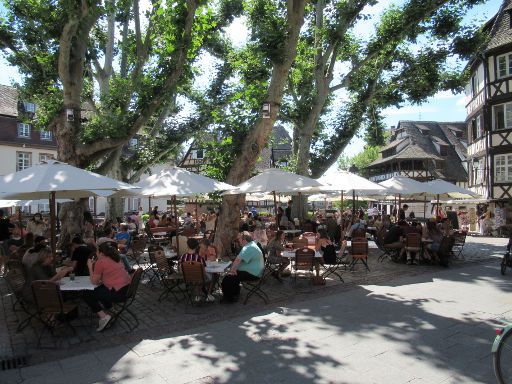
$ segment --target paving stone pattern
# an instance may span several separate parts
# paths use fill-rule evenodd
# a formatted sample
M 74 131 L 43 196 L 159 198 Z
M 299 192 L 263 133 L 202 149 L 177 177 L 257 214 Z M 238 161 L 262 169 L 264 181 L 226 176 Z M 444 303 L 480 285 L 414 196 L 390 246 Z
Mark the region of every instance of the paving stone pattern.
M 240 302 L 228 304 L 216 302 L 194 306 L 188 305 L 183 301 L 178 303 L 171 300 L 157 301 L 162 289 L 158 284 L 149 284 L 146 279 L 140 287 L 131 310 L 137 313 L 140 325 L 133 333 L 121 322 L 117 322 L 113 327 L 101 333 L 96 332 L 97 320 L 84 304 L 80 304 L 80 317 L 73 322 L 77 330 L 77 335 L 73 336 L 68 329 L 58 329 L 54 338 L 48 333 L 42 338 L 42 347 L 37 347 L 37 336 L 41 330 L 41 325 L 35 321 L 21 332 L 16 333 L 17 324 L 25 315 L 20 311 L 12 311 L 12 299 L 4 280 L 0 278 L 0 292 L 1 296 L 0 321 L 0 361 L 22 356 L 26 357 L 29 365 L 72 357 L 83 353 L 108 347 L 118 346 L 188 329 L 255 313 L 265 308 L 263 301 L 254 295 L 246 306 Z M 376 260 L 381 251 L 374 249 L 370 251 L 369 264 L 371 271 L 367 272 L 362 265 L 358 265 L 355 272 L 344 271 L 343 276 L 345 282 L 341 283 L 337 277 L 327 280 L 326 286 L 312 286 L 307 279 L 301 278 L 295 285 L 293 277 L 286 278 L 283 284 L 270 277 L 263 288 L 269 295 L 272 304 L 290 304 L 353 289 L 364 284 L 379 284 L 389 282 L 400 277 L 414 276 L 435 271 L 443 271 L 443 267 L 426 265 L 412 266 L 392 262 L 388 260 L 381 263 Z M 465 246 L 462 259 L 452 261 L 450 268 L 456 268 L 473 263 L 499 263 L 507 241 L 503 238 L 490 238 L 468 237 Z M 211 382 L 210 377 L 204 377 L 200 382 L 206 383 Z

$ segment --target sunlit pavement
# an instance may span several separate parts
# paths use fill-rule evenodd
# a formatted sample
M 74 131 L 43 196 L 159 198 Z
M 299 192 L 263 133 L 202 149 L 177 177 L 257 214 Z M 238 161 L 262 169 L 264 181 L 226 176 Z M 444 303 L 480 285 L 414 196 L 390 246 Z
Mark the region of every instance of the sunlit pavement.
M 157 383 L 445 383 L 494 383 L 490 354 L 495 326 L 512 318 L 512 270 L 504 277 L 500 276 L 498 256 L 502 253 L 506 239 L 468 239 L 468 248 L 474 251 L 467 261 L 446 269 L 425 270 L 422 274 L 355 286 L 351 289 L 302 301 L 267 305 L 259 312 L 209 323 L 202 321 L 197 328 L 119 345 L 113 348 L 93 349 L 81 355 L 0 373 L 0 383 L 128 383 L 132 382 Z

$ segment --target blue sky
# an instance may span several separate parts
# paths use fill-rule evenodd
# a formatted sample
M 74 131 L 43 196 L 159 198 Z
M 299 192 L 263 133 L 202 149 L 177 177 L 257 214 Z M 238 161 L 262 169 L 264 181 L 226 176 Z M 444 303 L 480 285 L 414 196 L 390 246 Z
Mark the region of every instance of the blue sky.
M 393 108 L 385 110 L 383 114 L 387 126 L 397 125 L 400 120 L 447 121 L 464 121 L 466 113 L 462 94 L 454 95 L 450 92 L 442 92 L 421 105 L 404 105 L 401 109 Z M 483 5 L 475 7 L 467 16 L 467 20 L 477 20 L 480 24 L 494 15 L 498 10 L 503 0 L 489 0 Z M 0 84 L 10 85 L 12 81 L 19 78 L 16 69 L 8 65 L 6 61 L 0 58 Z M 381 1 L 377 5 L 364 11 L 377 17 L 386 8 L 392 4 L 401 4 L 405 0 L 390 0 L 388 1 Z M 362 139 L 355 137 L 343 154 L 351 156 L 360 152 L 363 148 L 364 144 Z M 239 31 L 244 28 L 240 23 L 231 28 L 231 36 L 241 44 L 248 34 Z M 363 22 L 356 28 L 357 35 L 364 35 L 371 31 L 374 21 L 369 21 L 370 25 Z M 457 63 L 463 67 L 466 63 Z

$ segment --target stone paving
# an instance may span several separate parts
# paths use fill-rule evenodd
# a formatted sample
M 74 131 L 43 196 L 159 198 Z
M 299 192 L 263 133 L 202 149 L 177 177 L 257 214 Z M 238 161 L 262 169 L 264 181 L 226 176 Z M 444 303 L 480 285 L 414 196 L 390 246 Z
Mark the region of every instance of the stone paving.
M 12 299 L 9 294 L 4 280 L 0 278 L 0 292 L 1 296 L 0 321 L 0 359 L 5 361 L 17 357 L 24 356 L 29 365 L 45 362 L 49 362 L 95 350 L 153 338 L 172 332 L 178 332 L 188 329 L 255 313 L 265 308 L 265 304 L 257 297 L 253 297 L 245 307 L 242 303 L 225 304 L 213 303 L 195 306 L 169 301 L 157 302 L 161 289 L 158 285 L 142 284 L 132 308 L 137 314 L 141 325 L 131 333 L 120 321 L 113 327 L 100 334 L 95 331 L 97 319 L 89 314 L 86 308 L 82 308 L 81 315 L 74 323 L 77 328 L 77 336 L 73 336 L 68 333 L 53 338 L 49 335 L 43 337 L 41 349 L 36 346 L 36 334 L 40 331 L 40 327 L 36 322 L 19 333 L 15 331 L 19 320 L 24 315 L 19 311 L 12 311 Z M 381 263 L 377 262 L 379 251 L 375 249 L 371 251 L 369 262 L 371 272 L 367 272 L 359 265 L 355 272 L 344 272 L 343 277 L 346 282 L 342 283 L 337 279 L 328 279 L 326 286 L 311 286 L 307 281 L 299 279 L 297 286 L 290 277 L 283 284 L 269 278 L 264 290 L 269 293 L 272 305 L 290 304 L 335 293 L 356 289 L 359 285 L 387 283 L 400 277 L 414 276 L 437 271 L 441 272 L 444 268 L 436 266 L 411 266 L 394 263 L 388 260 Z M 508 239 L 501 238 L 489 238 L 467 237 L 462 260 L 453 260 L 451 268 L 466 266 L 470 263 L 499 263 Z

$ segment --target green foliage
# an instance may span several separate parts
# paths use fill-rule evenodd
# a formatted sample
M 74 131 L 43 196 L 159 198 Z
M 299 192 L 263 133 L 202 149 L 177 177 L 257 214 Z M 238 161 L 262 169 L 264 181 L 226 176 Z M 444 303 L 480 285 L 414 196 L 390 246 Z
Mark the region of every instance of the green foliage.
M 350 158 L 346 156 L 340 156 L 338 163 L 338 169 L 348 170 L 353 165 L 361 172 L 371 163 L 379 158 L 380 152 L 380 146 L 366 146 L 363 151 Z

